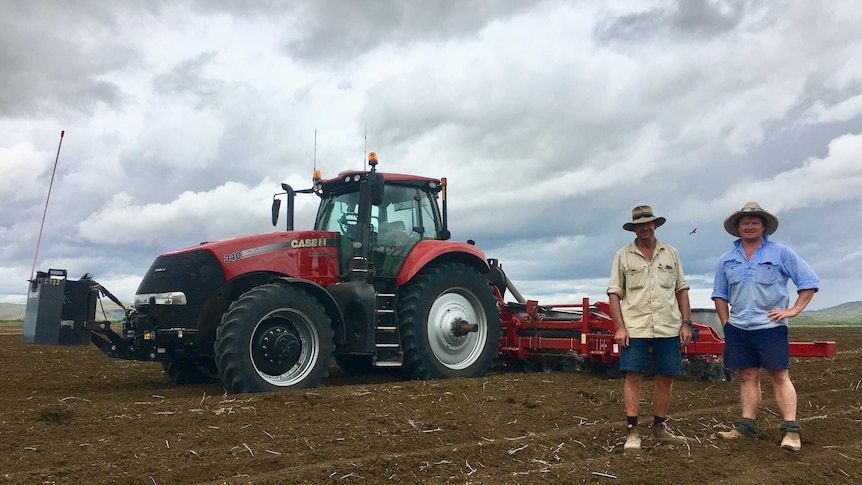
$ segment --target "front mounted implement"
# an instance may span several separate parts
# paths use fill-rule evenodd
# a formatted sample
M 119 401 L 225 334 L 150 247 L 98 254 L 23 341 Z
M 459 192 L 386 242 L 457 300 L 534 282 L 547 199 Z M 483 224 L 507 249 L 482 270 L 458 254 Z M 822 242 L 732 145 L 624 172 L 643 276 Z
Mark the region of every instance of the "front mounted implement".
M 124 340 L 110 328 L 110 322 L 106 319 L 99 321 L 95 319 L 97 302 L 103 294 L 123 309 L 122 303 L 87 274 L 79 280 L 68 280 L 66 270 L 58 269 L 51 269 L 47 272 L 38 272 L 35 279 L 30 280 L 24 321 L 23 340 L 28 343 L 52 345 L 87 345 L 91 342 L 107 355 L 122 358 L 130 358 L 130 350 Z

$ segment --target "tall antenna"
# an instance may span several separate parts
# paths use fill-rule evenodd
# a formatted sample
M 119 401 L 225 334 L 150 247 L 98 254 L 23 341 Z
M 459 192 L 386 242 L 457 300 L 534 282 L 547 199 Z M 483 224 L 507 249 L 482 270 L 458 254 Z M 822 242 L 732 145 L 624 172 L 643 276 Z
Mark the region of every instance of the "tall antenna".
M 313 183 L 316 184 L 322 177 L 320 172 L 316 168 L 316 157 L 317 135 L 317 129 L 315 129 L 314 136 L 314 143 L 313 166 Z
M 367 123 L 365 123 L 364 128 L 364 137 L 363 158 L 363 170 L 365 170 L 368 161 L 367 158 L 368 153 L 367 148 Z
M 38 235 L 36 249 L 29 279 L 33 281 L 37 258 L 45 221 L 49 201 L 58 162 L 61 147 L 64 135 L 64 130 L 61 130 L 60 139 L 50 182 L 48 192 L 41 222 L 40 230 Z

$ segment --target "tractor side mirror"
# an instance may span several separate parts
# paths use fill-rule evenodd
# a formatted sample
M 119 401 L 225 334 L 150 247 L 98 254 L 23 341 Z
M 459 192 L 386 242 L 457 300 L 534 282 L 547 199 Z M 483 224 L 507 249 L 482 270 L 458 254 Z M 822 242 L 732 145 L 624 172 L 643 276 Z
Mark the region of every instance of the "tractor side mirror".
M 278 221 L 281 203 L 281 199 L 275 198 L 273 200 L 271 211 L 272 211 L 271 215 L 272 225 L 276 226 Z
M 382 174 L 375 172 L 370 172 L 368 175 L 368 179 L 370 187 L 371 199 L 372 205 L 378 206 L 382 205 L 384 192 L 384 178 Z

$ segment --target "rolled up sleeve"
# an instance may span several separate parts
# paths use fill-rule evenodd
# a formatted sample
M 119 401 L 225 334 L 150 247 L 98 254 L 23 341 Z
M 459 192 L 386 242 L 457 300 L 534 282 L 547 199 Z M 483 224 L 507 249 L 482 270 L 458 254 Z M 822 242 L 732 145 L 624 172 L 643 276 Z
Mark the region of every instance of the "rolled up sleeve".
M 617 294 L 622 300 L 625 296 L 625 275 L 623 265 L 621 264 L 621 260 L 623 252 L 622 251 L 618 251 L 615 256 L 612 265 L 609 284 L 606 293 L 609 294 Z
M 728 282 L 724 270 L 724 264 L 727 257 L 722 257 L 717 264 L 715 272 L 713 290 L 711 297 L 712 300 L 719 298 L 729 301 L 729 291 Z

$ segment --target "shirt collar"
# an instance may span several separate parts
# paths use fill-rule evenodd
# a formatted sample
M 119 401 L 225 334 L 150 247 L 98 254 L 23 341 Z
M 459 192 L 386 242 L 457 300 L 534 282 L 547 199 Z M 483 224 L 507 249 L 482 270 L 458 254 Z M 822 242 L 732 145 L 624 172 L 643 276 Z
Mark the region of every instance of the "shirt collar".
M 758 248 L 765 245 L 769 240 L 768 241 L 768 236 L 764 234 L 762 237 L 762 239 L 761 243 L 758 247 Z M 735 247 L 740 248 L 741 248 L 742 244 L 742 240 L 743 239 L 739 238 L 738 239 L 734 241 L 734 243 Z

